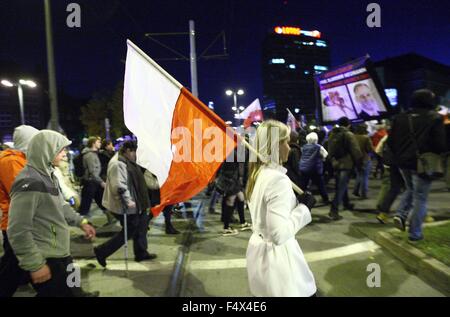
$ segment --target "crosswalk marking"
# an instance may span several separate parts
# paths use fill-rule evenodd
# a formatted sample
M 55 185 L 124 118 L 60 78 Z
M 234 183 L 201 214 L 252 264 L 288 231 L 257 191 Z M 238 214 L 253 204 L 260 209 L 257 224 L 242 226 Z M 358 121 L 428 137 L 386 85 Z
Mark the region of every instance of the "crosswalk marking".
M 345 246 L 322 251 L 313 252 L 304 254 L 308 263 L 316 262 L 344 257 L 360 253 L 369 252 L 374 252 L 381 247 L 374 242 L 370 240 Z M 246 258 L 236 258 L 238 259 L 204 260 L 190 261 L 188 264 L 188 270 L 212 270 L 246 268 Z M 130 260 L 128 264 L 128 270 L 132 272 L 143 271 L 152 271 L 166 269 L 170 269 L 174 266 L 174 261 L 164 261 L 156 262 L 150 261 L 138 263 Z M 107 269 L 111 271 L 125 271 L 125 265 L 124 260 L 114 259 L 106 261 L 108 262 Z M 76 263 L 82 268 L 90 269 L 88 268 L 96 269 L 101 268 L 95 260 L 77 260 Z

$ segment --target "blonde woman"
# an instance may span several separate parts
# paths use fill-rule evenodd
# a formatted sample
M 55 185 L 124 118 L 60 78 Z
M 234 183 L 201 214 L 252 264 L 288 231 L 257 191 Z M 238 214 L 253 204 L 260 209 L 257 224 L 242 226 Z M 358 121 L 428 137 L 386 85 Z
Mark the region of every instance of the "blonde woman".
M 303 194 L 297 198 L 303 203 L 299 203 L 293 190 L 290 179 L 286 176 L 286 169 L 282 167 L 283 162 L 287 161 L 290 149 L 289 144 L 290 129 L 283 123 L 273 120 L 269 120 L 262 123 L 257 130 L 254 144 L 259 156 L 256 160 L 252 158 L 250 162 L 250 174 L 246 190 L 253 227 L 253 231 L 247 250 L 247 268 L 250 290 L 254 296 L 307 297 L 314 296 L 316 292 L 315 280 L 311 271 L 295 238 L 296 233 L 311 221 L 310 209 L 314 204 L 314 198 L 309 194 Z

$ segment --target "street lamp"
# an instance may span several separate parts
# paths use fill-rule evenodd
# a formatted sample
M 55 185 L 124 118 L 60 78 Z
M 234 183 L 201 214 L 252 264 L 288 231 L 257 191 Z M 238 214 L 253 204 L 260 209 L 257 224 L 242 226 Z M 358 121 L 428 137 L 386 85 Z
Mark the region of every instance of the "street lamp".
M 238 115 L 240 114 L 240 110 L 243 110 L 242 107 L 238 107 L 237 104 L 237 95 L 242 96 L 240 95 L 244 95 L 244 91 L 243 89 L 239 89 L 236 91 L 229 89 L 225 92 L 227 96 L 233 96 L 233 105 L 232 110 L 238 113 L 236 114 Z
M 27 86 L 30 88 L 35 88 L 37 85 L 34 81 L 21 79 L 16 83 L 13 83 L 8 80 L 4 79 L 2 81 L 1 79 L 1 84 L 6 87 L 12 87 L 17 86 L 18 90 L 19 105 L 20 107 L 21 124 L 24 125 L 25 123 L 24 111 L 23 98 L 23 91 L 22 86 Z

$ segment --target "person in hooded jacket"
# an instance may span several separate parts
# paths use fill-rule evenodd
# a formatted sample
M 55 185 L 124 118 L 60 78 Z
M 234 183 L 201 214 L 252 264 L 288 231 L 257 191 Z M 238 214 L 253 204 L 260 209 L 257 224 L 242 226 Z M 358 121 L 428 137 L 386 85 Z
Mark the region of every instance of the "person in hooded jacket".
M 27 162 L 26 155 L 29 142 L 33 136 L 40 131 L 33 127 L 25 125 L 21 125 L 15 129 L 13 136 L 14 145 L 15 149 L 7 149 L 0 154 L 0 208 L 3 212 L 0 225 L 3 237 L 3 246 L 4 254 L 0 263 L 0 297 L 9 297 L 14 294 L 20 281 L 27 274 L 18 267 L 18 261 L 9 243 L 7 234 L 8 220 L 8 216 L 10 205 L 10 192 L 15 179 L 25 166 Z
M 432 180 L 428 178 L 418 175 L 417 170 L 418 153 L 433 153 L 441 155 L 446 152 L 447 147 L 446 142 L 446 135 L 443 118 L 435 111 L 436 104 L 435 99 L 435 94 L 431 91 L 427 89 L 422 89 L 414 92 L 411 101 L 411 108 L 408 112 L 400 114 L 394 118 L 389 136 L 387 142 L 393 153 L 395 160 L 394 165 L 398 167 L 403 178 L 406 188 L 401 197 L 401 201 L 397 210 L 397 214 L 394 218 L 394 226 L 403 231 L 406 231 L 406 220 L 410 215 L 409 237 L 409 241 L 413 243 L 423 239 L 422 224 L 426 216 L 428 195 L 431 188 Z
M 70 253 L 70 232 L 69 225 L 80 227 L 86 233 L 86 238 L 91 239 L 95 238 L 96 233 L 94 228 L 65 202 L 60 190 L 58 182 L 54 174 L 54 169 L 66 154 L 65 148 L 72 143 L 61 134 L 51 130 L 42 130 L 31 139 L 28 149 L 26 166 L 16 178 L 11 191 L 11 199 L 8 228 L 7 232 L 11 246 L 19 261 L 20 268 L 29 273 L 32 285 L 39 297 L 59 297 L 98 296 L 98 294 L 86 293 L 77 285 L 70 286 L 67 282 L 73 263 Z

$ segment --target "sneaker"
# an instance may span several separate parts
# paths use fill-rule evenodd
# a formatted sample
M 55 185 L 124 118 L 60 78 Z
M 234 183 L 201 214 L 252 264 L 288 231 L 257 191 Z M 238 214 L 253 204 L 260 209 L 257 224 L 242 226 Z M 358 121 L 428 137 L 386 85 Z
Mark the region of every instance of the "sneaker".
M 427 215 L 424 220 L 425 223 L 431 223 L 435 221 L 435 219 L 431 216 Z
M 226 229 L 225 228 L 222 232 L 222 236 L 233 236 L 238 234 L 239 233 L 238 230 L 230 228 Z
M 245 223 L 240 225 L 240 229 L 241 231 L 252 230 L 252 225 L 246 222 Z
M 330 211 L 329 216 L 333 221 L 337 221 L 342 219 L 344 217 L 340 216 L 337 212 L 331 212 Z
M 389 218 L 388 215 L 388 214 L 381 212 L 376 216 L 376 218 L 381 224 L 385 224 L 387 223 Z
M 412 244 L 416 244 L 423 240 L 425 238 L 422 236 L 418 238 L 413 238 L 409 237 L 408 240 L 408 242 Z
M 393 219 L 394 225 L 396 228 L 402 231 L 405 231 L 406 227 L 405 224 L 405 220 L 399 216 L 395 216 Z

